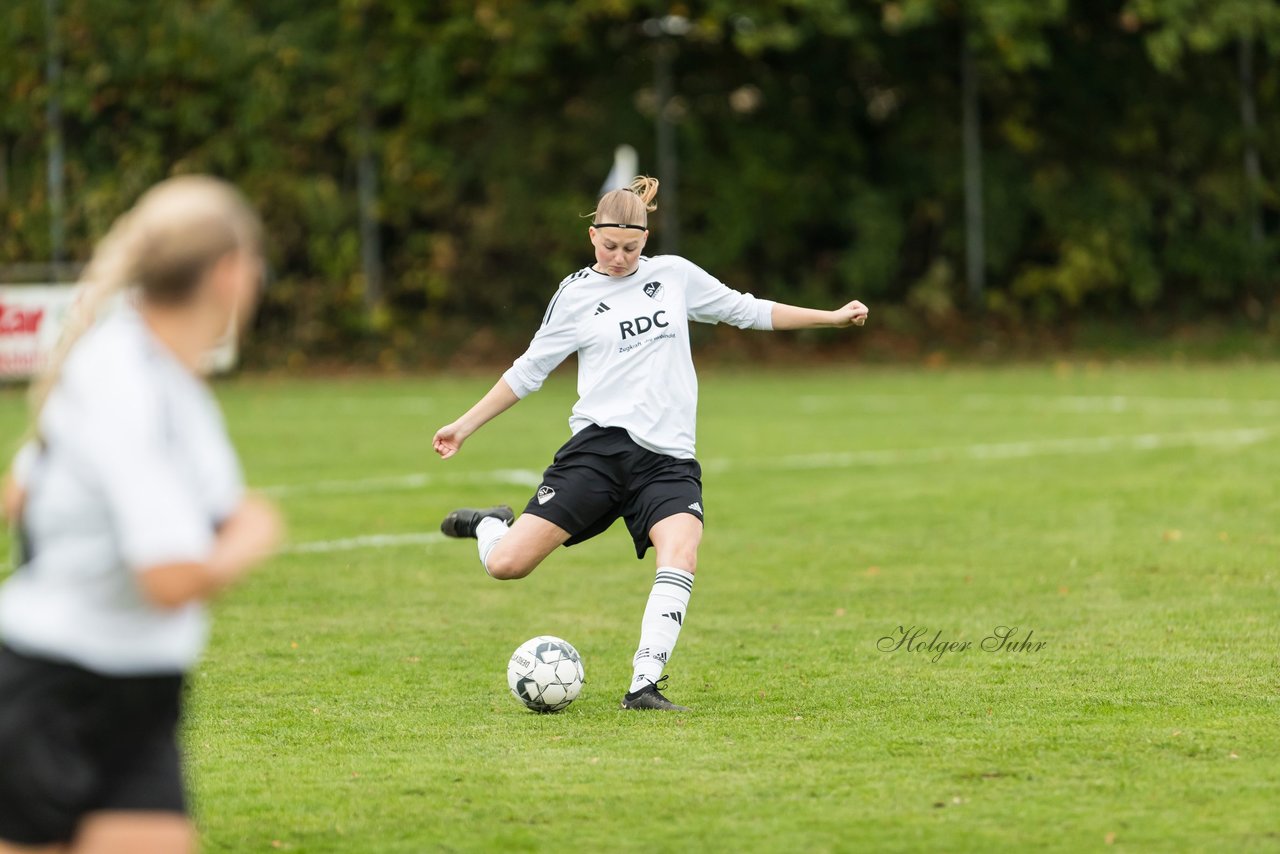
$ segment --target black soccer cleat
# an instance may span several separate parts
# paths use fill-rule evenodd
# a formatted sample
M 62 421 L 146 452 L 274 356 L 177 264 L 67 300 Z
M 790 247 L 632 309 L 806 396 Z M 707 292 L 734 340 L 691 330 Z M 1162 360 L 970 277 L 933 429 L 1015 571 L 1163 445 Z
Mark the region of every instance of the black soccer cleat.
M 680 712 L 689 712 L 690 708 L 671 703 L 659 690 L 659 683 L 664 686 L 667 678 L 664 674 L 656 683 L 651 683 L 638 691 L 625 694 L 621 702 L 621 709 L 640 710 L 650 710 Z
M 441 530 L 446 536 L 456 538 L 476 538 L 476 527 L 482 519 L 493 517 L 510 524 L 514 521 L 515 515 L 511 507 L 506 505 L 499 505 L 494 507 L 484 508 L 461 508 L 453 511 L 446 516 L 441 524 Z

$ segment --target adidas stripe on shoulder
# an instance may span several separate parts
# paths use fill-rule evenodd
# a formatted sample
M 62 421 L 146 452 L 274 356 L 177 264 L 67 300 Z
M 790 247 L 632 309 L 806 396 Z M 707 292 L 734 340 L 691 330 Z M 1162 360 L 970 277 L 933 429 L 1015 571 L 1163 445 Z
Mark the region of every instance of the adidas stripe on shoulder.
M 575 282 L 580 280 L 591 272 L 590 268 L 586 267 L 568 276 L 561 281 L 556 293 L 551 300 L 545 313 L 543 318 L 542 325 L 546 326 L 550 320 L 556 304 L 567 287 Z
M 591 272 L 590 267 L 585 267 L 569 275 L 562 280 L 559 287 L 562 288 L 579 279 L 583 278 Z

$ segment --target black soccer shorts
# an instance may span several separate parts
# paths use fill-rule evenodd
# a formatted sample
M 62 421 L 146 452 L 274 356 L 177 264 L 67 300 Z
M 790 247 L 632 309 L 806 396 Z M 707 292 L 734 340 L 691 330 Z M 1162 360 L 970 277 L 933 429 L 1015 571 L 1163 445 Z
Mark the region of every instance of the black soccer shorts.
M 81 818 L 99 811 L 150 811 L 186 814 L 186 802 L 176 733 L 180 715 L 183 676 L 107 677 L 72 665 L 25 656 L 0 648 L 0 799 L 0 840 L 21 845 L 44 845 L 71 842 Z
M 701 470 L 697 460 L 679 459 L 650 451 L 635 443 L 624 428 L 590 426 L 578 432 L 556 453 L 552 465 L 545 470 L 541 486 L 523 511 L 547 520 L 571 534 L 566 547 L 585 541 L 607 530 L 619 516 L 624 519 L 640 559 L 652 545 L 648 533 L 657 522 L 683 512 L 703 520 Z

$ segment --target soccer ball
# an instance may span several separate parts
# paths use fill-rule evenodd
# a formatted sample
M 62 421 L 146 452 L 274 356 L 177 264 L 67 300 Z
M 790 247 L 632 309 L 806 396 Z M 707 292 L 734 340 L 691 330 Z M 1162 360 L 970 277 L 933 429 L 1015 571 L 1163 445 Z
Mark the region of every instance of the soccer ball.
M 520 645 L 511 656 L 508 666 L 508 684 L 513 695 L 533 711 L 541 713 L 557 712 L 568 706 L 580 693 L 584 680 L 584 671 L 579 654 L 573 646 L 562 639 L 551 636 L 537 636 Z

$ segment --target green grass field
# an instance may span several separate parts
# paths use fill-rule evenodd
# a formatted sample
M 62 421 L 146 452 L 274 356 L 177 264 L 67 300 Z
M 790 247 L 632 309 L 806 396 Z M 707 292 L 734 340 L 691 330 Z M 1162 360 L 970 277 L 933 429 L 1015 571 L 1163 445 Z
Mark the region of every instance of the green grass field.
M 349 852 L 544 850 L 701 851 L 1280 850 L 1280 534 L 1280 365 L 1142 366 L 1065 364 L 998 369 L 828 369 L 799 372 L 703 372 L 699 440 L 708 524 L 691 609 L 670 671 L 669 697 L 696 710 L 679 716 L 619 712 L 654 564 L 636 561 L 621 524 L 593 542 L 557 553 L 526 581 L 499 583 L 485 577 L 472 544 L 441 540 L 437 521 L 453 506 L 504 501 L 520 507 L 566 433 L 573 378 L 562 375 L 473 438 L 456 459 L 440 463 L 430 451 L 430 435 L 487 389 L 494 378 L 336 381 L 235 380 L 218 386 L 251 483 L 277 496 L 290 520 L 292 548 L 216 605 L 214 641 L 192 681 L 188 741 L 203 851 Z M 582 652 L 588 681 L 581 698 L 560 715 L 531 715 L 506 692 L 505 662 L 517 643 L 543 632 L 567 637 Z M 943 652 L 889 648 L 901 628 L 972 646 Z M 983 650 L 982 641 L 1003 625 L 1042 648 Z M 0 427 L 15 435 L 24 417 L 19 393 L 0 396 Z

